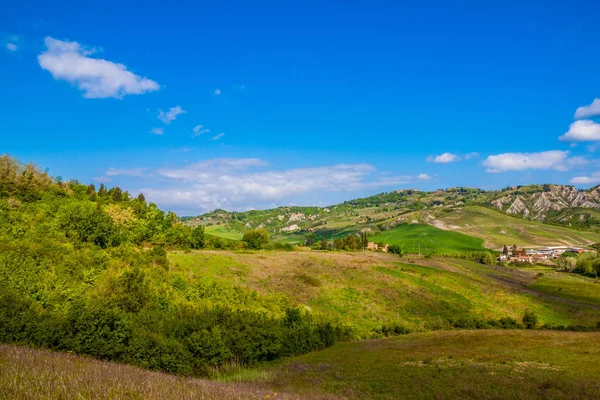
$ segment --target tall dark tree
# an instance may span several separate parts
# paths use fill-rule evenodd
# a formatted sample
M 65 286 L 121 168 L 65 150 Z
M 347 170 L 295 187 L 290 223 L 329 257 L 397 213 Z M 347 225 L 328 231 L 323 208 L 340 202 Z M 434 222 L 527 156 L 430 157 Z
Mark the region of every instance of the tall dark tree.
M 145 195 L 144 197 L 143 193 L 141 193 L 137 196 L 137 200 L 140 202 L 146 203 L 144 202 L 146 202 Z
M 504 255 L 508 256 L 509 252 L 509 251 L 506 245 L 504 245 L 503 250 L 504 251 L 502 251 Z
M 121 189 L 117 186 L 112 191 L 112 200 L 116 202 L 121 202 L 123 199 L 123 193 Z
M 98 195 L 101 197 L 103 197 L 107 195 L 107 190 L 104 184 L 105 183 L 101 183 L 101 184 L 98 191 Z
M 96 189 L 94 184 L 90 184 L 87 188 L 87 190 L 86 194 L 89 196 L 91 196 L 96 193 Z

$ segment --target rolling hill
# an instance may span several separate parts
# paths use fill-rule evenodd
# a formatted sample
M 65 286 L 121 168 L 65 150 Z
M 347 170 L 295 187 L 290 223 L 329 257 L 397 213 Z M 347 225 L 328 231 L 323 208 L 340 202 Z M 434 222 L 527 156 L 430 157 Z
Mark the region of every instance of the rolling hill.
M 447 231 L 453 231 L 476 238 L 483 239 L 485 247 L 498 249 L 505 245 L 517 244 L 523 246 L 586 246 L 600 241 L 600 213 L 599 209 L 600 189 L 577 190 L 569 186 L 545 185 L 532 185 L 508 188 L 501 191 L 485 191 L 477 189 L 454 188 L 432 192 L 422 192 L 414 190 L 402 190 L 349 201 L 327 207 L 280 207 L 275 209 L 244 212 L 229 212 L 218 210 L 193 218 L 185 218 L 185 223 L 191 225 L 205 225 L 209 234 L 229 239 L 239 240 L 245 230 L 256 228 L 268 229 L 275 241 L 297 244 L 304 243 L 308 235 L 330 239 L 365 231 L 371 236 L 371 240 L 404 245 L 405 251 L 418 253 L 419 235 L 442 238 L 438 243 L 448 243 L 451 247 L 435 244 L 430 239 L 428 247 L 448 253 L 482 248 L 474 239 L 463 238 L 457 241 L 457 236 L 441 233 L 432 228 L 427 234 L 424 227 L 408 227 L 412 224 L 425 224 Z M 466 247 L 460 246 L 460 241 L 469 243 Z

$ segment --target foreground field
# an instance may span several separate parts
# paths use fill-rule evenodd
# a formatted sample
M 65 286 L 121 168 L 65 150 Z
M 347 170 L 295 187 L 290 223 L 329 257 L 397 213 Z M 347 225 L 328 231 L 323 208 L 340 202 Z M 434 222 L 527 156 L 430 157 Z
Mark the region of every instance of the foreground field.
M 305 306 L 315 315 L 352 327 L 357 337 L 370 337 L 375 329 L 383 324 L 399 324 L 413 330 L 428 330 L 442 326 L 452 319 L 476 316 L 495 319 L 510 317 L 520 320 L 525 310 L 533 310 L 543 323 L 595 325 L 600 319 L 598 308 L 588 301 L 580 302 L 575 299 L 565 299 L 528 286 L 534 283 L 539 271 L 491 267 L 455 258 L 400 258 L 395 255 L 370 252 L 254 252 L 199 251 L 195 252 L 174 252 L 169 255 L 171 272 L 185 276 L 200 276 L 203 282 L 250 288 L 278 303 Z M 233 297 L 229 303 L 233 308 L 237 304 Z
M 600 382 L 597 378 L 600 374 L 600 333 L 578 333 L 527 331 L 447 331 L 413 334 L 400 337 L 339 344 L 320 352 L 312 353 L 283 362 L 276 369 L 270 384 L 280 388 L 305 393 L 324 392 L 355 399 L 459 399 L 472 398 L 483 399 L 595 399 L 600 391 Z
M 131 366 L 95 360 L 91 358 L 14 346 L 0 346 L 0 399 L 171 399 L 261 399 L 267 396 L 272 396 L 276 393 L 262 385 L 239 384 L 235 385 L 216 382 L 208 380 L 184 378 L 157 372 L 152 372 Z M 277 393 L 276 398 L 289 399 L 297 399 L 298 395 L 291 393 Z M 306 398 L 328 398 L 325 396 L 302 396 Z
M 444 331 L 412 334 L 393 338 L 341 343 L 325 350 L 256 367 L 250 379 L 248 371 L 223 377 L 221 382 L 198 379 L 187 379 L 77 356 L 11 346 L 0 346 L 0 398 L 13 399 L 242 399 L 479 399 L 595 399 L 600 391 L 600 364 L 600 333 L 583 333 L 536 331 Z

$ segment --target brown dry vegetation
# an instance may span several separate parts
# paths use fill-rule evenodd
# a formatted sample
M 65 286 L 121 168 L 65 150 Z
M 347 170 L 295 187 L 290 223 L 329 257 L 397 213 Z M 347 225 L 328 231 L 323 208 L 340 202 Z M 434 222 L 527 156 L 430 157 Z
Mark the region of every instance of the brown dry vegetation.
M 126 365 L 100 361 L 85 357 L 15 346 L 0 345 L 0 399 L 191 399 L 263 399 L 267 396 L 272 399 L 297 399 L 301 397 L 291 392 L 279 393 L 265 385 L 260 383 L 230 384 L 206 380 L 180 377 L 146 370 Z M 330 395 L 311 394 L 310 396 L 302 395 L 301 399 L 332 399 L 337 397 Z

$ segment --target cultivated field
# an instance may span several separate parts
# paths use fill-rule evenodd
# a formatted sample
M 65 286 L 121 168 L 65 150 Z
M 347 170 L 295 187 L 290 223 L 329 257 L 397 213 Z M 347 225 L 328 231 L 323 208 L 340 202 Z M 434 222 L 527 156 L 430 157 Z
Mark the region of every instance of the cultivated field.
M 405 253 L 416 254 L 453 254 L 484 250 L 482 239 L 455 232 L 448 230 L 444 230 L 425 224 L 403 224 L 395 228 L 381 232 L 375 235 L 368 237 L 370 241 L 387 243 L 400 245 Z

